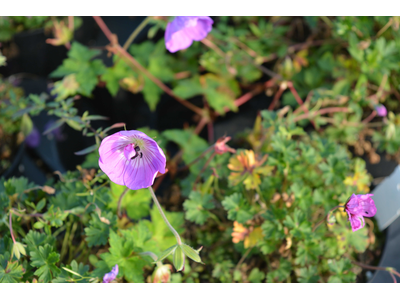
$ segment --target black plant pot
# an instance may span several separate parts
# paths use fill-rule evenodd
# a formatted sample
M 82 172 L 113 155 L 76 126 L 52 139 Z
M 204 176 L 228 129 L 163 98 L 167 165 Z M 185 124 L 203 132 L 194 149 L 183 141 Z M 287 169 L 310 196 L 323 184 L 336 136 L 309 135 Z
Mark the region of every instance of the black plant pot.
M 392 267 L 400 271 L 400 257 L 399 253 L 400 245 L 400 218 L 397 218 L 394 222 L 389 225 L 384 231 L 386 235 L 386 239 L 381 258 L 379 263 L 379 267 Z M 386 177 L 390 176 L 398 165 L 397 162 L 391 160 L 387 160 L 384 153 L 378 153 L 381 157 L 380 163 L 376 164 L 370 164 L 367 157 L 363 157 L 366 162 L 366 167 L 369 173 L 375 178 L 379 178 Z M 374 283 L 393 283 L 393 279 L 387 271 L 376 271 L 370 278 L 369 282 Z M 371 193 L 375 193 L 373 189 Z M 379 183 L 383 184 L 384 182 Z M 373 185 L 372 188 L 375 188 Z

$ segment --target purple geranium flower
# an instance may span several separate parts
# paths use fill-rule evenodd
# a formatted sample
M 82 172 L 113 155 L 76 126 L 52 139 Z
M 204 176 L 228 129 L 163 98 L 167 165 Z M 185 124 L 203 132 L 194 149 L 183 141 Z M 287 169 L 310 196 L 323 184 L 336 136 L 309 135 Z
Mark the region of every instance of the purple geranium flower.
M 166 28 L 165 35 L 165 41 L 166 47 L 171 53 L 188 48 L 192 44 L 193 40 L 195 41 L 199 41 L 205 38 L 212 29 L 213 20 L 207 16 L 177 16 L 172 22 L 168 23 Z
M 37 128 L 35 127 L 34 126 L 30 134 L 26 137 L 25 141 L 27 146 L 32 148 L 36 148 L 39 145 L 40 141 L 40 134 Z
M 370 194 L 363 195 L 361 194 L 357 195 L 353 194 L 345 205 L 345 210 L 348 214 L 350 223 L 353 231 L 357 231 L 365 226 L 364 217 L 373 217 L 376 213 L 377 210 L 373 200 L 373 199 L 369 197 L 374 195 Z
M 121 131 L 105 138 L 102 142 L 99 148 L 100 155 L 99 162 L 100 169 L 107 174 L 111 181 L 120 185 L 124 185 L 133 190 L 150 187 L 153 184 L 158 172 L 164 174 L 166 170 L 166 159 L 162 150 L 155 141 L 140 131 L 133 130 L 129 131 Z
M 377 111 L 378 116 L 385 117 L 387 114 L 387 110 L 385 106 L 381 104 L 377 105 L 375 107 L 376 113 Z
M 103 283 L 109 283 L 116 279 L 117 274 L 118 276 L 119 269 L 117 264 L 112 268 L 111 272 L 105 274 L 103 278 Z

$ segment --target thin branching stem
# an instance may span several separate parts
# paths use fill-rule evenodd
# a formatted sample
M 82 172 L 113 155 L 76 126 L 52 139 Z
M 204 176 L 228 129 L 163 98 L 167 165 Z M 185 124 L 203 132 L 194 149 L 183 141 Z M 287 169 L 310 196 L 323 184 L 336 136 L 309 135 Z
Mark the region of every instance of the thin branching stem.
M 338 205 L 340 206 L 336 206 L 329 211 L 328 214 L 315 225 L 312 231 L 313 232 L 326 220 L 328 224 L 329 222 L 329 217 L 332 212 L 338 208 L 342 208 L 345 206 Z
M 163 211 L 159 202 L 151 186 L 148 188 L 152 196 L 153 200 L 157 207 L 164 221 L 174 235 L 177 241 L 178 245 L 181 245 L 182 243 L 180 236 L 178 233 L 169 222 Z

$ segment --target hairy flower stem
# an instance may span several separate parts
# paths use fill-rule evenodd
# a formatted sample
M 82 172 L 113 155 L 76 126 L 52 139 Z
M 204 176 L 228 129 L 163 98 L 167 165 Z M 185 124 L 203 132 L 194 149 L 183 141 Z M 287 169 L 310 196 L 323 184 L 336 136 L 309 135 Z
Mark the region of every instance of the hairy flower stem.
M 394 274 L 400 277 L 400 273 L 396 271 L 396 270 L 391 267 L 380 267 L 372 266 L 358 262 L 354 261 L 350 261 L 354 264 L 362 268 L 374 270 L 388 271 L 391 276 L 395 284 L 396 283 L 397 283 L 396 279 L 394 275 Z
M 369 122 L 376 116 L 377 112 L 375 110 L 373 111 L 372 111 L 370 115 L 361 122 L 364 124 L 365 124 Z
M 117 214 L 118 218 L 121 218 L 121 205 L 123 198 L 128 191 L 129 189 L 127 186 L 120 196 L 118 202 L 117 210 Z
M 164 221 L 174 235 L 177 241 L 178 245 L 181 245 L 182 243 L 181 239 L 178 233 L 177 232 L 169 222 L 164 213 L 161 207 L 153 190 L 151 186 L 148 188 L 152 196 L 153 200 L 157 207 Z
M 9 215 L 9 224 L 10 232 L 14 245 L 16 242 L 13 232 L 12 225 L 12 210 L 10 210 Z
M 329 211 L 328 214 L 315 225 L 312 231 L 313 232 L 326 220 L 328 224 L 330 224 L 329 222 L 329 218 L 332 212 L 338 208 L 344 208 L 344 206 L 338 205 L 340 206 L 336 206 Z
M 152 252 L 148 251 L 147 252 L 143 252 L 137 253 L 141 256 L 150 256 L 154 261 L 155 263 L 156 261 L 157 267 L 163 266 L 161 262 L 157 262 L 158 258 L 157 255 Z
M 148 251 L 144 252 L 137 253 L 141 256 L 146 256 L 146 255 L 151 257 L 154 261 L 157 261 L 158 259 L 157 255 L 152 252 Z

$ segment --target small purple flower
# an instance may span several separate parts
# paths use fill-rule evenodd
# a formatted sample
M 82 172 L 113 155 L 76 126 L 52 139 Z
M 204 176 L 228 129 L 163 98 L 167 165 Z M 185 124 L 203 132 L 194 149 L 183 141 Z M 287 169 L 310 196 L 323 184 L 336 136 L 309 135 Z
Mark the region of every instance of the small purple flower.
M 112 268 L 111 272 L 105 274 L 103 278 L 103 283 L 109 283 L 116 279 L 117 274 L 118 276 L 119 269 L 117 264 Z
M 56 127 L 58 128 L 55 128 L 48 133 L 47 132 L 47 137 L 50 139 L 54 138 L 53 137 L 58 141 L 63 141 L 65 138 L 61 131 L 61 127 Z M 55 124 L 55 122 L 54 120 L 50 120 L 45 124 L 43 132 L 47 131 L 50 128 Z
M 199 41 L 205 38 L 212 29 L 213 20 L 207 16 L 177 16 L 172 22 L 168 23 L 166 28 L 165 35 L 165 41 L 166 47 L 171 53 L 188 48 L 192 44 L 193 40 L 195 41 Z
M 166 171 L 166 159 L 162 150 L 155 141 L 140 131 L 133 130 L 129 131 L 121 131 L 105 138 L 102 142 L 99 148 L 99 165 L 102 171 L 107 174 L 111 181 L 117 184 L 126 186 L 130 189 L 135 190 L 149 187 L 153 184 L 158 172 L 164 174 Z
M 373 217 L 376 213 L 377 209 L 372 198 L 369 198 L 374 194 L 369 194 L 363 195 L 361 194 L 357 195 L 353 194 L 345 205 L 345 210 L 348 214 L 350 223 L 353 231 L 357 231 L 365 226 L 364 217 Z
M 381 104 L 377 105 L 375 107 L 376 113 L 377 111 L 378 116 L 385 117 L 387 114 L 387 110 L 385 106 Z
M 27 146 L 31 148 L 35 148 L 39 145 L 40 141 L 40 134 L 37 128 L 35 127 L 34 126 L 30 134 L 26 137 L 25 141 Z

